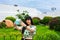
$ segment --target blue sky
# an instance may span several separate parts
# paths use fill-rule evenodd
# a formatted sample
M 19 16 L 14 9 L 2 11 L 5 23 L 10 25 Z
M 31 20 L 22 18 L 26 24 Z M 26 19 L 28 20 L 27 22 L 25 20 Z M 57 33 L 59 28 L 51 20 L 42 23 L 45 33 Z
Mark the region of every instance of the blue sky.
M 41 11 L 47 11 L 51 10 L 51 7 L 56 7 L 58 11 L 59 9 L 60 11 L 60 0 L 0 0 L 0 4 L 7 4 L 12 5 L 16 4 L 20 6 L 30 7 L 35 8 Z

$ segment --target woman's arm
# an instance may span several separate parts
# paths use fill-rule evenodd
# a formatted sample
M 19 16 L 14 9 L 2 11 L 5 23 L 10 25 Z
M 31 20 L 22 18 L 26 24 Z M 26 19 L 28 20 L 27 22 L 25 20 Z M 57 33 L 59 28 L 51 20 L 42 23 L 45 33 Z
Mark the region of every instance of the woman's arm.
M 26 25 L 22 20 L 20 25 L 22 26 L 26 26 Z
M 22 30 L 22 26 L 20 27 L 16 26 L 15 29 L 20 30 Z
M 23 29 L 21 28 L 26 26 L 24 22 L 22 20 L 20 25 L 22 26 L 18 27 L 14 22 L 14 25 L 15 29 L 20 30 L 21 30 Z

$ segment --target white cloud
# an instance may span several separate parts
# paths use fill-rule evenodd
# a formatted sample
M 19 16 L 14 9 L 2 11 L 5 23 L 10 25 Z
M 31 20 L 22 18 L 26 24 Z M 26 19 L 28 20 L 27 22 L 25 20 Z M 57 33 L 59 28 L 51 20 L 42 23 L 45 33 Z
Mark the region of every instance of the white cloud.
M 21 6 L 17 8 L 13 6 L 9 5 L 6 5 L 0 4 L 0 20 L 2 20 L 7 16 L 14 16 L 18 13 L 15 11 L 19 8 L 21 13 L 22 11 L 27 10 L 28 11 L 30 16 L 35 17 L 36 16 L 37 17 L 39 12 L 34 8 L 21 7 Z M 1 9 L 2 9 L 2 10 L 1 11 Z M 41 12 L 40 11 L 40 13 L 41 13 Z
M 21 12 L 25 10 L 27 10 L 28 11 L 30 16 L 34 17 L 38 17 L 42 19 L 44 16 L 50 16 L 55 17 L 56 16 L 60 16 L 60 12 L 56 12 L 54 13 L 50 12 L 50 14 L 48 11 L 48 14 L 44 14 L 40 11 L 38 11 L 38 10 L 34 8 L 22 7 L 21 6 L 19 7 L 18 8 L 11 5 L 6 5 L 0 4 L 0 20 L 2 20 L 7 16 L 14 16 L 14 18 L 17 13 L 16 10 L 19 9 L 20 11 Z

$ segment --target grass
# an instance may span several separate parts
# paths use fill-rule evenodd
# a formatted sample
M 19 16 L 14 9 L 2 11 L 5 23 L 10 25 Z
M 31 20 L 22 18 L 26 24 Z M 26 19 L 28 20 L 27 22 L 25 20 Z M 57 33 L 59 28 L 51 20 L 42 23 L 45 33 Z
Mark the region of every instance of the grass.
M 41 25 L 37 25 L 37 32 L 34 38 L 34 40 L 60 40 L 60 32 L 52 30 L 49 29 L 49 26 Z
M 3 40 L 4 39 L 4 35 L 5 37 L 6 35 L 5 40 L 10 40 L 10 35 L 12 40 L 16 40 L 16 35 L 17 37 L 18 35 L 17 40 L 21 40 L 21 36 L 22 36 L 20 31 L 16 30 L 15 30 L 12 28 L 6 28 L 8 29 L 5 28 L 1 29 L 0 30 L 0 40 Z
M 4 38 L 5 38 L 5 40 L 10 40 L 10 36 L 11 36 L 11 40 L 16 40 L 16 37 L 18 35 L 17 40 L 21 40 L 22 35 L 21 35 L 21 32 L 17 30 L 14 30 L 13 28 L 8 28 L 6 29 L 6 28 L 0 29 L 0 40 L 4 40 Z M 40 38 L 39 37 L 45 37 L 46 39 L 45 40 L 49 37 L 46 37 L 46 35 L 45 35 L 47 33 L 48 34 L 48 33 L 51 33 L 52 34 L 53 33 L 53 35 L 56 34 L 57 36 L 59 36 L 60 39 L 60 32 L 57 31 L 54 31 L 54 30 L 49 30 L 49 27 L 44 25 L 36 25 L 37 29 L 36 28 L 37 32 L 36 32 L 36 35 L 34 36 L 34 40 L 43 40 Z M 3 37 L 6 36 L 6 37 Z M 53 39 L 54 40 L 55 38 Z M 38 36 L 40 36 L 38 37 Z M 49 39 L 50 40 L 50 38 Z M 44 40 L 44 39 L 43 39 Z M 51 39 L 52 40 L 52 39 Z

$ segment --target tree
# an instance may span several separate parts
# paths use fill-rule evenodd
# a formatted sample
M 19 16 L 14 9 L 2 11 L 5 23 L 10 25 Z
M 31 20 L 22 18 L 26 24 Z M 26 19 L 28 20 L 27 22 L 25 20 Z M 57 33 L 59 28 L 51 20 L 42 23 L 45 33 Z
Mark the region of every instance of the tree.
M 49 25 L 50 29 L 54 29 L 55 30 L 60 31 L 60 17 L 56 17 L 52 19 L 49 23 Z
M 10 20 L 14 23 L 16 19 L 14 18 L 15 17 L 9 16 L 4 19 L 6 19 Z
M 25 18 L 29 16 L 28 13 L 30 12 L 24 11 L 21 13 L 16 15 L 17 17 L 23 21 L 25 21 Z
M 4 22 L 0 22 L 0 28 L 5 28 L 6 26 L 6 24 Z
M 52 18 L 53 17 L 47 16 L 46 16 L 39 22 L 42 24 L 43 24 L 47 25 Z
M 39 25 L 40 23 L 40 18 L 36 17 L 34 17 L 32 18 L 34 25 Z

